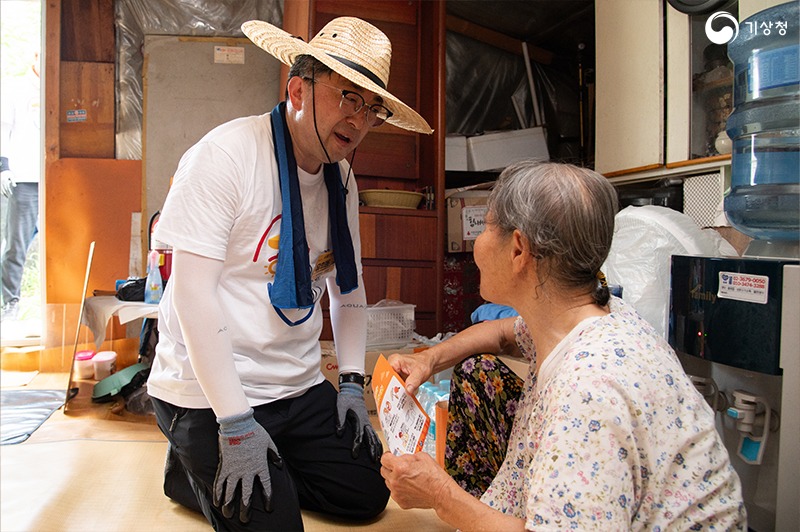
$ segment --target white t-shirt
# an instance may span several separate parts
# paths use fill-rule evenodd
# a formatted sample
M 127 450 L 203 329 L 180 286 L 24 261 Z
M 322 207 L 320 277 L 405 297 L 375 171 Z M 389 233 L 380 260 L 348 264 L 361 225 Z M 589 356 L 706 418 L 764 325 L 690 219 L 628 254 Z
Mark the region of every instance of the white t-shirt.
M 712 411 L 686 375 L 672 349 L 655 330 L 621 299 L 611 298 L 611 315 L 584 320 L 559 343 L 541 365 L 537 379 L 530 370 L 523 389 L 503 465 L 481 500 L 493 508 L 525 519 L 528 530 L 600 529 L 609 530 L 682 530 L 701 523 L 704 530 L 746 530 L 746 517 L 739 480 L 716 428 Z M 535 358 L 534 346 L 524 321 L 519 317 L 515 325 L 518 345 L 528 359 Z
M 327 191 L 322 170 L 313 176 L 298 168 L 315 302 L 313 314 L 306 322 L 291 328 L 281 320 L 269 300 L 268 283 L 274 283 L 282 207 L 277 162 L 274 155 L 270 114 L 236 119 L 217 127 L 186 152 L 180 162 L 153 237 L 180 250 L 224 261 L 218 289 L 220 302 L 228 324 L 236 368 L 251 406 L 298 395 L 321 381 L 319 338 L 322 326 L 322 315 L 319 303 L 325 290 L 325 278 L 335 274 L 331 255 Z M 168 282 L 159 309 L 159 340 L 148 383 L 150 395 L 175 405 L 190 408 L 210 407 L 193 372 L 175 313 L 170 286 Z M 361 275 L 357 185 L 351 174 L 348 184 L 347 205 L 348 221 L 359 275 Z M 283 310 L 290 320 L 297 321 L 309 310 Z M 348 164 L 341 161 L 340 168 L 343 182 L 347 177 Z
M 14 180 L 19 183 L 40 181 L 42 156 L 40 133 L 41 112 L 40 99 L 40 79 L 30 68 L 26 75 L 9 83 L 4 83 L 0 95 L 2 101 L 0 137 L 0 155 L 9 159 L 9 167 L 14 173 Z

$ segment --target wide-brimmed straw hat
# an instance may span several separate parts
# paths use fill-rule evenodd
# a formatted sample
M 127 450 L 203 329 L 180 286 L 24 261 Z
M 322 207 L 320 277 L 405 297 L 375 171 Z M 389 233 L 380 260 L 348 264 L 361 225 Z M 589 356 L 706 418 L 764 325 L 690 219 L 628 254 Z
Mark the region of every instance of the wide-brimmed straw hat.
M 288 66 L 293 64 L 297 56 L 306 54 L 312 56 L 340 75 L 359 86 L 382 97 L 383 103 L 393 114 L 386 122 L 401 128 L 421 133 L 430 134 L 432 130 L 426 121 L 414 110 L 387 91 L 391 58 L 391 43 L 386 35 L 374 26 L 360 19 L 352 17 L 339 17 L 330 22 L 308 43 L 267 22 L 252 20 L 244 23 L 241 28 L 250 40 Z

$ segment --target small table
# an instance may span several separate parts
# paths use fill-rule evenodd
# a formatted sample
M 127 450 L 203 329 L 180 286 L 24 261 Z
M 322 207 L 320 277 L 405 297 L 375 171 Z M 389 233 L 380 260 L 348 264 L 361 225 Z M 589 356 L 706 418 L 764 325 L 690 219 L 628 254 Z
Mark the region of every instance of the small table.
M 152 304 L 136 301 L 122 301 L 113 296 L 95 296 L 86 298 L 81 322 L 89 328 L 94 336 L 95 344 L 98 349 L 104 341 L 107 325 L 112 316 L 117 315 L 122 324 L 141 318 L 158 318 L 158 304 Z

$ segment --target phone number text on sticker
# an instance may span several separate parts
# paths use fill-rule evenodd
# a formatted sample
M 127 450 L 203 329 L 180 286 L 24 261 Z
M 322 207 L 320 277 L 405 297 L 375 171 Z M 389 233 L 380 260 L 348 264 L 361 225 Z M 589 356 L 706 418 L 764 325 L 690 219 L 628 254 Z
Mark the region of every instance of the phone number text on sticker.
M 765 276 L 721 271 L 719 273 L 719 288 L 717 296 L 720 298 L 750 302 L 762 304 L 766 304 L 768 300 L 769 277 Z

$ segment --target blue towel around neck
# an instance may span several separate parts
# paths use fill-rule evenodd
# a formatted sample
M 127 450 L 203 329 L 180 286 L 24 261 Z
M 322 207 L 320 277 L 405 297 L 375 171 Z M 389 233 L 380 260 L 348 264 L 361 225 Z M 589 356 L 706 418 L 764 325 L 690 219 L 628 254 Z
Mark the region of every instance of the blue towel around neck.
M 272 305 L 284 321 L 290 326 L 299 325 L 311 316 L 315 304 L 311 280 L 311 271 L 296 161 L 293 150 L 291 137 L 286 124 L 286 103 L 281 101 L 271 112 L 271 120 L 275 154 L 278 162 L 282 206 L 281 233 L 279 243 L 275 281 L 267 286 Z M 346 200 L 347 191 L 342 184 L 339 163 L 324 164 L 324 178 L 328 193 L 328 206 L 332 247 L 336 271 L 336 281 L 343 295 L 359 287 L 353 245 L 347 219 Z M 280 309 L 311 309 L 305 317 L 295 322 L 288 320 Z

